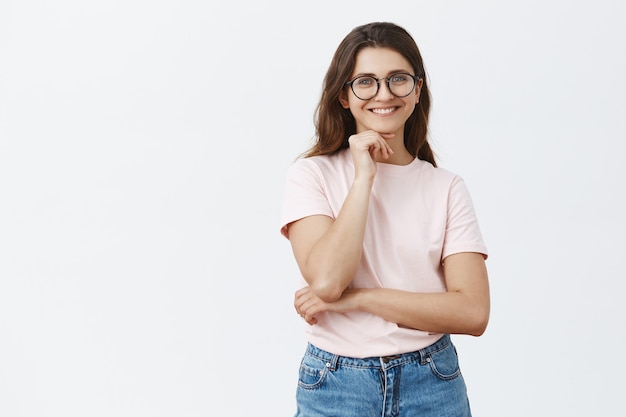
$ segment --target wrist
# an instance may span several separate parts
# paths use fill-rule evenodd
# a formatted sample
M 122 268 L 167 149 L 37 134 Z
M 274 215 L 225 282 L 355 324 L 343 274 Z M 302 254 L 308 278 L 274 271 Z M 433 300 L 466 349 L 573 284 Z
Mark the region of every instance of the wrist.
M 366 307 L 368 304 L 368 298 L 371 293 L 371 289 L 363 288 L 351 288 L 346 290 L 344 294 L 349 301 L 349 310 L 354 311 L 366 311 Z
M 360 174 L 362 175 L 357 174 L 354 179 L 353 182 L 352 186 L 355 187 L 364 187 L 370 189 L 371 189 L 372 186 L 374 181 L 375 175 L 375 174 L 370 175 Z

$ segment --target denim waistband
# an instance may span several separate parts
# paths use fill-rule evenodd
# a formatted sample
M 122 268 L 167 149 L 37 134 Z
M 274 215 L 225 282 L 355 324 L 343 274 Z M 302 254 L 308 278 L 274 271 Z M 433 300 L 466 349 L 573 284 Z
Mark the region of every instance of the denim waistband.
M 445 348 L 451 344 L 451 340 L 450 335 L 444 334 L 438 341 L 422 349 L 412 352 L 388 356 L 360 358 L 347 357 L 334 354 L 321 349 L 309 343 L 307 347 L 307 353 L 322 360 L 327 362 L 327 366 L 334 370 L 337 366 L 337 364 L 349 366 L 380 368 L 384 366 L 396 365 L 408 362 L 417 361 L 423 364 L 427 363 L 429 355 L 430 355 Z

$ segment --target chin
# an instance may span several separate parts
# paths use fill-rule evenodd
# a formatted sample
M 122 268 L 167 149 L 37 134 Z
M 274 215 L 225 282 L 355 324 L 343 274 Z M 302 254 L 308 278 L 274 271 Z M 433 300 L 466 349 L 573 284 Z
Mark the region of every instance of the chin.
M 382 134 L 388 134 L 392 133 L 396 135 L 397 138 L 399 131 L 401 135 L 403 131 L 402 129 L 392 128 L 391 128 L 380 127 L 371 129 Z

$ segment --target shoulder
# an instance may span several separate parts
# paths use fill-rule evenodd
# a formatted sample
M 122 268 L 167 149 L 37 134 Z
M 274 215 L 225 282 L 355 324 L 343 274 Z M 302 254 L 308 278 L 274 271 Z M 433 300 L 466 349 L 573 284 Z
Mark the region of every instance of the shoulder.
M 307 157 L 302 157 L 293 162 L 288 171 L 289 177 L 300 176 L 304 175 L 308 176 L 312 175 L 321 176 L 344 170 L 351 165 L 352 161 L 346 151 L 344 150 L 331 155 L 323 155 Z
M 462 177 L 456 173 L 445 168 L 440 167 L 436 167 L 427 161 L 419 160 L 418 163 L 422 178 L 435 184 L 442 186 L 447 185 L 449 188 L 455 184 L 463 181 Z

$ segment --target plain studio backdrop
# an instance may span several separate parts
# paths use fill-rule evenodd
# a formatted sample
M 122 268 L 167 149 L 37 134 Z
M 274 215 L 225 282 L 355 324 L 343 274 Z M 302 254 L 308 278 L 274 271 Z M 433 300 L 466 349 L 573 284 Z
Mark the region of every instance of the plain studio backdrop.
M 488 264 L 493 299 L 491 321 L 484 337 L 454 336 L 476 417 L 626 415 L 623 376 L 626 371 L 624 240 L 626 234 L 624 192 L 626 35 L 624 6 L 619 1 L 375 1 L 257 2 L 153 1 L 3 1 L 0 7 L 0 417 L 289 416 L 294 414 L 297 370 L 305 346 L 304 325 L 291 306 L 299 275 L 288 242 L 278 233 L 285 171 L 297 155 L 309 146 L 323 77 L 337 44 L 355 26 L 375 20 L 402 24 L 415 38 L 424 56 L 433 98 L 431 139 L 441 166 L 460 174 L 469 185 L 490 254 Z

